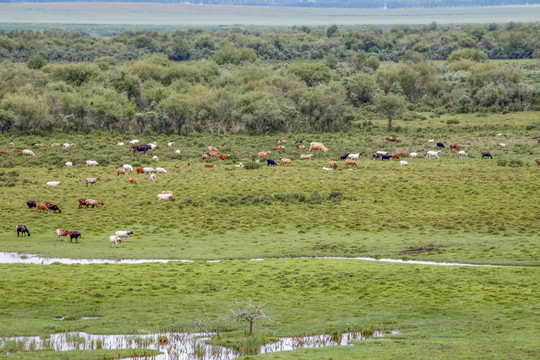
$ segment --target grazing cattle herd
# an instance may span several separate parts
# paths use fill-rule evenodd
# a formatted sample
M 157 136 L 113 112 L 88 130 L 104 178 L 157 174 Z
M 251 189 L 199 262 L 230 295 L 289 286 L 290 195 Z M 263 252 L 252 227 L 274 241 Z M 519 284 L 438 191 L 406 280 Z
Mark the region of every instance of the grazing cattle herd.
M 323 166 L 323 170 L 335 170 L 339 168 L 339 160 L 345 160 L 345 168 L 359 167 L 358 161 L 362 155 L 361 151 L 356 153 L 346 153 L 328 162 L 328 168 Z M 407 150 L 396 149 L 393 155 L 385 151 L 379 150 L 372 154 L 372 159 L 391 160 L 398 160 L 401 166 L 409 166 L 408 162 L 400 158 L 407 156 Z M 36 208 L 37 212 L 47 211 L 49 213 L 63 213 L 59 206 L 46 201 L 40 203 L 30 200 L 25 203 L 29 209 Z M 231 154 L 220 153 L 217 147 L 208 145 L 208 151 L 202 154 L 202 160 L 207 161 L 213 157 L 223 160 L 231 159 Z M 56 229 L 57 239 L 67 241 L 68 235 L 71 242 L 78 243 L 78 239 L 83 237 L 80 232 L 63 229 Z M 123 231 L 116 231 L 109 239 L 111 247 L 119 247 L 122 241 L 128 242 L 129 235 L 133 235 L 133 231 Z M 155 169 L 151 167 L 138 167 L 134 169 L 137 174 L 150 174 L 151 181 L 155 182 L 158 174 L 167 174 L 167 169 L 160 167 Z M 299 160 L 309 160 L 313 158 L 313 150 L 325 153 L 329 151 L 322 142 L 311 142 L 309 148 L 310 154 L 299 154 Z M 139 141 L 134 139 L 128 143 L 132 145 L 132 156 L 139 152 L 146 154 L 148 150 L 153 150 L 158 146 L 156 142 L 145 145 L 136 145 Z M 253 162 L 266 161 L 267 166 L 277 166 L 276 162 L 269 158 L 271 151 L 259 151 L 256 156 L 247 155 Z M 104 205 L 103 201 L 92 199 L 78 199 L 78 209 L 91 207 L 96 209 Z M 426 158 L 440 159 L 439 155 L 446 146 L 440 141 L 436 143 L 437 151 L 427 150 Z M 10 151 L 0 151 L 3 156 L 12 153 L 36 157 L 35 153 L 28 149 L 22 150 L 14 149 Z M 449 144 L 450 151 L 456 150 L 460 160 L 469 156 L 462 148 L 461 144 Z M 131 164 L 123 164 L 121 168 L 116 169 L 117 176 L 129 174 L 134 170 Z M 166 201 L 174 199 L 172 191 L 164 191 L 156 196 L 158 201 Z M 16 228 L 17 236 L 31 236 L 27 226 L 19 224 Z M 286 151 L 287 140 L 278 140 L 278 145 L 272 147 L 272 151 Z M 96 184 L 101 177 L 89 177 L 85 179 L 86 186 Z M 58 181 L 50 181 L 46 183 L 46 188 L 58 188 L 62 183 Z M 294 166 L 293 160 L 287 158 L 281 158 L 280 165 Z M 86 168 L 98 167 L 99 163 L 94 160 L 86 160 Z M 488 151 L 481 151 L 481 159 L 493 159 L 493 155 Z M 307 150 L 300 139 L 295 142 L 297 150 Z M 507 150 L 507 143 L 497 143 L 498 150 Z M 138 184 L 138 177 L 129 177 L 128 182 L 132 184 Z M 393 143 L 400 141 L 392 136 L 387 136 L 385 139 Z M 207 168 L 213 168 L 216 164 L 209 162 L 205 162 L 203 166 Z M 411 152 L 409 156 L 411 160 L 418 157 L 418 152 Z M 75 146 L 75 144 L 63 143 L 64 150 Z M 73 162 L 65 162 L 66 167 L 73 167 Z M 167 143 L 168 148 L 174 146 L 175 141 Z M 45 147 L 43 143 L 34 143 L 31 145 Z M 244 168 L 244 163 L 240 163 L 234 167 Z M 540 166 L 540 158 L 535 158 L 535 162 Z M 122 141 L 116 141 L 115 145 L 123 145 Z M 53 147 L 60 146 L 60 143 L 52 143 Z M 173 153 L 180 154 L 181 150 L 176 149 Z M 154 155 L 153 160 L 158 162 L 158 157 Z M 426 143 L 435 143 L 433 138 Z M 419 143 L 421 139 L 416 139 L 413 143 Z M 189 163 L 183 167 L 188 169 Z M 14 148 L 14 143 L 8 144 Z M 178 164 L 173 167 L 179 169 Z M 540 143 L 540 138 L 535 138 Z

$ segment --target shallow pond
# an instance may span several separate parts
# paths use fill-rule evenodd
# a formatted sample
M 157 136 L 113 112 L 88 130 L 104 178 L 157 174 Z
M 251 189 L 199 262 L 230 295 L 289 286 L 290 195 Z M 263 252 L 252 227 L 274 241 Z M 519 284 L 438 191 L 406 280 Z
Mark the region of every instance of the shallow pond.
M 227 360 L 237 358 L 248 354 L 238 353 L 228 348 L 206 344 L 206 340 L 210 339 L 210 335 L 187 333 L 173 333 L 134 335 L 92 335 L 81 332 L 71 332 L 67 333 L 53 334 L 45 338 L 37 337 L 12 337 L 0 339 L 0 347 L 4 346 L 8 351 L 35 350 L 51 349 L 57 351 L 108 349 L 131 349 L 140 348 L 158 350 L 163 353 L 151 358 L 157 360 Z M 263 346 L 259 349 L 258 354 L 306 348 L 316 348 L 330 346 L 348 346 L 354 341 L 359 341 L 382 337 L 384 333 L 377 331 L 370 337 L 366 338 L 359 332 L 344 333 L 340 335 L 320 335 L 279 338 L 274 342 Z
M 118 259 L 114 260 L 108 259 L 82 259 L 60 258 L 48 258 L 30 254 L 21 254 L 13 252 L 0 252 L 0 264 L 28 264 L 49 265 L 54 263 L 67 264 L 80 264 L 84 265 L 91 264 L 131 264 L 154 263 L 182 262 L 189 263 L 195 262 L 194 260 L 180 259 Z M 289 257 L 287 258 L 271 258 L 284 260 L 291 259 L 317 259 L 340 260 L 374 261 L 383 262 L 409 264 L 437 266 L 459 266 L 482 267 L 502 267 L 498 265 L 486 265 L 444 262 L 438 262 L 414 260 L 391 259 L 383 258 L 378 259 L 374 258 L 364 257 L 300 257 L 297 258 Z M 218 263 L 222 261 L 246 261 L 244 260 L 207 260 L 208 263 Z M 256 259 L 249 259 L 249 261 L 264 261 L 265 259 L 258 258 Z

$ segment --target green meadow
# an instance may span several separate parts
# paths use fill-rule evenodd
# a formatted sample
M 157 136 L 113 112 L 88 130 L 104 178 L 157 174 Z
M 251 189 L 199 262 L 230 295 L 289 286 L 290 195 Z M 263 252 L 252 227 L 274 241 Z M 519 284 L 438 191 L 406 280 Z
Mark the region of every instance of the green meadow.
M 533 161 L 540 156 L 538 112 L 489 115 L 423 115 L 395 121 L 397 143 L 387 142 L 384 120 L 360 120 L 338 134 L 281 134 L 260 136 L 193 134 L 184 136 L 145 134 L 138 136 L 97 131 L 87 135 L 62 133 L 0 138 L 1 150 L 32 149 L 38 156 L 0 155 L 0 195 L 3 220 L 0 224 L 0 250 L 53 257 L 125 259 L 192 259 L 193 263 L 122 265 L 0 265 L 3 276 L 0 280 L 0 336 L 41 335 L 74 330 L 98 334 L 129 334 L 164 332 L 181 323 L 205 317 L 201 303 L 223 334 L 216 342 L 242 341 L 243 328 L 227 319 L 231 309 L 251 299 L 262 304 L 272 321 L 263 328 L 257 326 L 255 334 L 270 338 L 370 328 L 400 332 L 383 340 L 360 342 L 354 346 L 303 350 L 250 357 L 265 359 L 435 358 L 442 359 L 510 358 L 535 359 L 538 353 L 539 282 L 540 167 Z M 371 262 L 348 259 L 306 259 L 301 257 L 365 257 L 502 265 L 498 267 L 433 266 Z M 147 174 L 131 175 L 139 178 L 138 184 L 129 184 L 126 175 L 116 176 L 116 169 L 125 164 L 166 168 L 153 183 Z M 393 152 L 397 149 L 419 153 L 403 167 L 396 161 L 371 160 L 371 154 L 378 150 Z M 315 152 L 311 160 L 297 160 L 306 150 L 297 150 L 295 141 L 301 139 L 308 148 L 310 140 L 324 142 L 329 152 Z M 346 153 L 363 152 L 357 166 L 347 170 L 342 160 L 337 170 L 326 171 L 329 162 Z M 270 151 L 270 159 L 290 158 L 295 166 L 251 165 L 258 151 Z M 114 140 L 128 142 L 136 137 L 142 144 L 157 141 L 157 149 L 131 155 L 130 146 L 116 146 Z M 209 159 L 216 167 L 205 168 L 201 155 L 211 145 L 232 156 L 229 160 Z M 27 200 L 49 201 L 61 207 L 62 213 L 39 212 L 26 206 Z M 9 353 L 2 347 L 0 359 L 55 357 L 48 351 Z M 82 232 L 79 244 L 55 240 L 57 227 Z M 117 248 L 110 248 L 109 236 L 118 230 L 132 230 L 135 234 Z M 104 207 L 78 209 L 81 197 L 104 201 Z M 446 145 L 437 159 L 425 159 L 426 150 L 435 150 L 437 140 Z M 82 351 L 72 355 L 85 359 L 121 356 Z M 469 156 L 461 160 L 449 147 L 451 143 L 460 144 Z M 15 225 L 26 224 L 32 236 L 16 238 Z M 157 201 L 157 195 L 166 189 L 175 193 L 172 201 Z M 280 138 L 288 141 L 285 151 L 272 151 Z M 84 178 L 99 176 L 101 180 L 86 188 Z M 74 148 L 50 147 L 53 142 L 77 144 Z M 86 159 L 99 161 L 100 167 L 86 169 Z M 59 188 L 46 188 L 46 181 L 61 181 Z M 494 159 L 481 159 L 481 151 L 490 151 Z M 498 142 L 507 143 L 507 150 L 498 150 Z M 79 320 L 85 316 L 96 316 L 100 319 Z M 65 161 L 73 161 L 74 167 L 66 168 Z M 234 167 L 241 162 L 252 168 Z M 44 142 L 46 147 L 29 145 Z M 64 315 L 65 321 L 52 320 Z M 215 264 L 204 260 L 223 260 Z

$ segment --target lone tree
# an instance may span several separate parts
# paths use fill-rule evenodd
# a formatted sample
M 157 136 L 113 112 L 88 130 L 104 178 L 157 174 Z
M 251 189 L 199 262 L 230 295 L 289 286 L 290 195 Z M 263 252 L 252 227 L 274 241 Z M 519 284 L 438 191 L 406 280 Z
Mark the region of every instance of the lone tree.
M 405 105 L 405 97 L 390 93 L 386 95 L 381 95 L 376 98 L 376 108 L 378 112 L 388 118 L 388 131 L 391 131 L 392 127 L 392 120 L 395 118 L 400 116 L 403 110 Z
M 231 315 L 230 317 L 231 321 L 240 322 L 249 324 L 249 330 L 246 335 L 252 335 L 253 331 L 253 327 L 255 322 L 263 322 L 263 323 L 271 321 L 270 317 L 266 314 L 263 308 L 264 304 L 254 304 L 252 300 L 253 299 L 249 299 L 247 304 L 242 308 L 238 306 L 236 310 L 231 309 Z

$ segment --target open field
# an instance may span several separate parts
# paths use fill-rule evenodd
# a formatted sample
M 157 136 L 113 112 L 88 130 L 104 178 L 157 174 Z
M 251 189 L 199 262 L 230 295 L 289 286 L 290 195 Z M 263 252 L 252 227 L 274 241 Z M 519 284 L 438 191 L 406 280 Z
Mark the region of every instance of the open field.
M 401 332 L 389 341 L 367 341 L 353 347 L 307 350 L 265 355 L 261 359 L 296 358 L 300 359 L 401 358 L 478 358 L 480 354 L 493 358 L 536 358 L 538 353 L 539 217 L 540 167 L 533 161 L 540 156 L 540 144 L 531 138 L 540 135 L 538 112 L 486 116 L 466 115 L 428 116 L 395 122 L 398 143 L 387 142 L 384 120 L 357 121 L 347 132 L 331 134 L 284 134 L 265 136 L 195 134 L 181 137 L 149 134 L 140 136 L 101 132 L 85 136 L 70 134 L 0 138 L 1 150 L 11 150 L 7 143 L 13 141 L 18 149 L 32 148 L 38 157 L 25 157 L 11 153 L 0 157 L 0 195 L 3 220 L 0 224 L 0 250 L 39 254 L 50 257 L 192 259 L 194 263 L 122 265 L 1 265 L 0 294 L 0 335 L 43 335 L 70 330 L 101 334 L 166 331 L 180 323 L 202 317 L 202 301 L 215 323 L 234 338 L 243 330 L 226 319 L 230 309 L 249 298 L 263 303 L 273 321 L 268 327 L 270 336 L 313 334 L 370 327 Z M 356 260 L 295 259 L 316 256 L 362 256 L 501 265 L 510 267 L 486 268 L 446 267 L 364 262 Z M 252 162 L 246 155 L 270 149 L 282 138 L 288 140 L 287 151 L 272 151 L 271 159 L 290 158 L 296 165 L 289 167 L 236 168 L 234 164 Z M 138 185 L 127 184 L 127 176 L 117 176 L 115 170 L 125 164 L 166 168 L 153 184 L 146 175 L 138 175 Z M 394 161 L 371 160 L 372 151 L 399 149 L 420 154 L 404 168 Z M 342 153 L 359 151 L 367 155 L 358 160 L 358 168 L 327 171 L 321 169 Z M 322 141 L 330 150 L 305 161 L 296 160 L 301 152 L 294 147 L 294 140 Z M 136 137 L 144 144 L 156 140 L 158 148 L 132 156 L 127 146 L 115 146 L 114 140 L 128 141 Z M 216 168 L 204 168 L 200 155 L 211 145 L 232 156 L 230 160 L 212 160 Z M 26 207 L 27 200 L 49 201 L 60 206 L 62 213 L 39 213 Z M 80 231 L 83 236 L 77 244 L 56 240 L 56 227 Z M 110 249 L 108 237 L 118 230 L 134 230 L 129 242 Z M 103 208 L 78 209 L 79 198 L 92 198 L 104 201 Z M 425 159 L 426 150 L 433 150 L 438 140 L 447 145 L 438 159 Z M 32 237 L 17 238 L 14 229 L 16 224 L 26 224 Z M 174 191 L 175 201 L 158 202 L 156 197 L 163 190 Z M 470 157 L 460 160 L 448 144 L 460 144 Z M 73 142 L 77 146 L 67 150 L 49 145 L 54 142 Z M 83 178 L 99 176 L 102 180 L 87 189 Z M 85 160 L 97 160 L 101 167 L 86 169 Z M 494 160 L 481 160 L 480 151 L 491 151 Z M 45 188 L 46 181 L 61 181 L 59 188 Z M 507 151 L 496 149 L 499 142 L 507 143 Z M 199 260 L 240 259 L 214 263 Z M 80 355 L 82 359 L 96 357 L 92 352 Z M 33 142 L 44 142 L 47 147 L 29 146 Z M 65 161 L 74 161 L 74 168 L 65 168 Z M 93 320 L 78 320 L 84 316 L 100 316 Z M 169 140 L 177 142 L 171 149 L 165 145 Z M 265 261 L 243 261 L 263 257 Z M 64 315 L 65 321 L 52 320 Z
M 476 24 L 517 22 L 536 23 L 540 17 L 540 6 L 514 6 L 418 9 L 367 9 L 291 8 L 244 6 L 235 6 L 141 3 L 78 3 L 0 3 L 0 27 L 8 28 L 24 26 L 34 28 L 44 24 L 48 27 L 65 25 L 69 28 L 75 24 L 147 27 L 191 27 L 195 26 L 206 27 L 239 25 L 244 26 L 292 26 L 296 25 L 319 26 L 327 26 L 332 24 L 358 26 L 362 25 L 427 24 L 434 22 L 441 24 Z
M 270 153 L 272 159 L 291 158 L 296 164 L 292 167 L 263 167 L 253 170 L 234 167 L 240 162 L 250 162 L 246 155 L 271 149 L 279 137 L 219 136 L 201 136 L 193 139 L 159 136 L 140 137 L 142 144 L 157 140 L 160 145 L 153 151 L 133 157 L 127 146 L 119 147 L 114 144 L 115 139 L 130 140 L 117 134 L 97 134 L 87 137 L 62 135 L 47 137 L 4 139 L 4 149 L 11 140 L 25 148 L 32 142 L 46 142 L 46 148 L 33 147 L 38 157 L 24 157 L 13 154 L 0 157 L 4 222 L 0 226 L 0 245 L 2 250 L 34 253 L 54 257 L 130 258 L 239 259 L 297 256 L 366 256 L 480 263 L 538 265 L 539 167 L 533 162 L 540 149 L 534 137 L 538 124 L 535 113 L 525 113 L 495 117 L 491 120 L 470 116 L 452 117 L 458 124 L 447 125 L 447 118 L 398 122 L 404 133 L 397 144 L 384 141 L 383 123 L 372 122 L 361 129 L 344 134 L 285 136 L 292 144 L 297 137 L 306 140 L 323 140 L 330 152 L 316 153 L 312 160 L 296 161 L 302 152 L 289 143 L 287 151 Z M 137 166 L 164 167 L 169 173 L 158 175 L 154 184 L 147 175 L 139 175 L 139 185 L 128 184 L 127 176 L 117 176 L 115 170 L 127 163 Z M 421 154 L 404 168 L 394 161 L 372 160 L 370 154 L 378 149 L 392 152 L 397 148 Z M 470 155 L 460 160 L 455 151 L 444 150 L 439 159 L 424 159 L 426 150 L 435 149 L 435 143 L 426 142 L 433 137 L 447 144 L 459 142 Z M 343 161 L 338 171 L 323 171 L 323 167 L 343 153 L 360 151 L 366 154 L 352 170 L 345 170 Z M 200 155 L 210 145 L 217 146 L 221 152 L 232 154 L 229 160 L 214 160 L 215 168 L 204 168 Z M 55 240 L 57 227 L 78 230 L 84 235 L 76 248 Z M 107 238 L 117 230 L 134 230 L 133 243 L 110 250 Z M 53 202 L 63 210 L 61 214 L 38 213 L 25 207 L 28 200 Z M 27 224 L 33 237 L 13 241 L 15 224 Z M 105 207 L 78 209 L 79 198 L 90 198 L 104 201 Z M 175 202 L 157 201 L 157 194 L 164 190 L 174 191 Z M 76 143 L 77 147 L 67 150 L 49 145 L 54 141 Z M 494 160 L 480 160 L 480 152 L 488 150 L 494 154 Z M 84 178 L 98 176 L 102 180 L 86 188 Z M 102 166 L 86 169 L 85 160 L 97 160 Z M 59 188 L 46 188 L 46 181 L 61 181 Z M 498 141 L 507 142 L 508 151 L 497 150 Z M 168 148 L 165 142 L 176 139 L 176 147 Z M 65 168 L 65 161 L 74 161 L 74 168 Z M 181 148 L 181 156 L 173 152 L 174 148 Z M 159 162 L 153 162 L 152 155 L 159 156 Z M 415 252 L 418 247 L 430 250 Z

